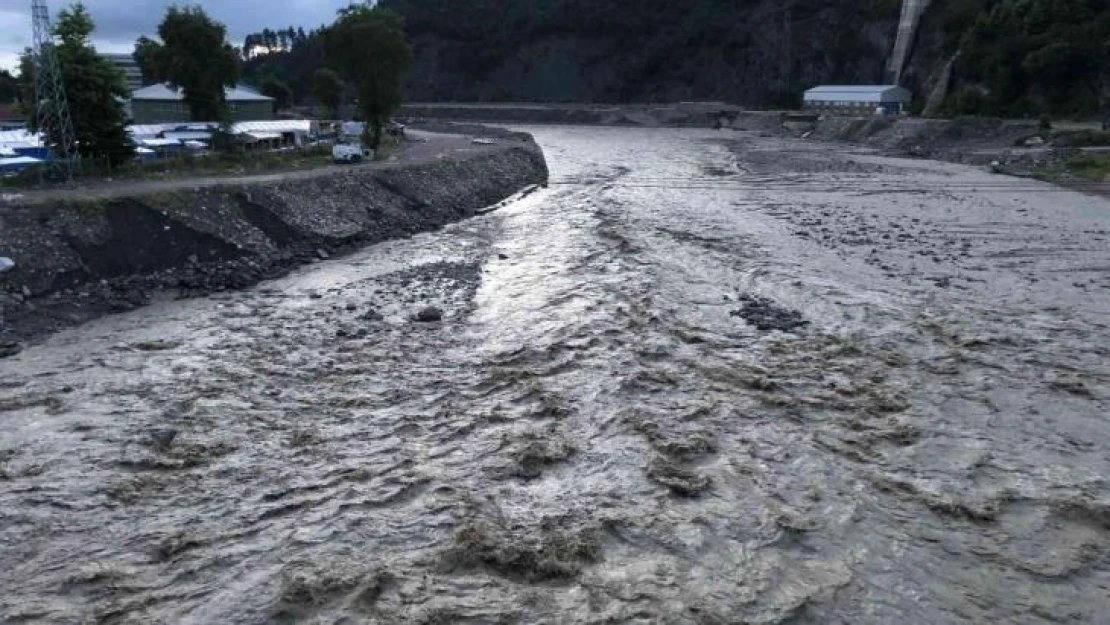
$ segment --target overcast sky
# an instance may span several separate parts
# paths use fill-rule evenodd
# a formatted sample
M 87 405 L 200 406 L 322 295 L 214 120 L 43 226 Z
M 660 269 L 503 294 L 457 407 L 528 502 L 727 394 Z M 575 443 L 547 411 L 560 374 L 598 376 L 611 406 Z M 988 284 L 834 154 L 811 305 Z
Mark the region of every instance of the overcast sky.
M 240 44 L 245 33 L 258 31 L 265 27 L 303 26 L 306 30 L 332 21 L 337 9 L 351 4 L 351 0 L 190 0 L 186 1 L 162 0 L 85 0 L 85 4 L 98 26 L 93 38 L 97 49 L 103 52 L 130 52 L 136 39 L 143 34 L 153 36 L 166 7 L 175 4 L 198 4 L 203 6 L 209 14 L 226 25 L 233 42 Z M 12 69 L 16 66 L 19 53 L 32 42 L 32 28 L 30 14 L 31 0 L 0 0 L 0 68 Z M 52 15 L 70 4 L 69 0 L 47 0 Z

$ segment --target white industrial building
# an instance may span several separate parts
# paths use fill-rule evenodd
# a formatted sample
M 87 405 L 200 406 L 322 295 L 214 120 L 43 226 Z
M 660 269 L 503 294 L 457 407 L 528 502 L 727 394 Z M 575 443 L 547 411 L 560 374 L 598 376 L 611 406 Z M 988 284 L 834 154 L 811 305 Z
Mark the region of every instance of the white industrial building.
M 912 99 L 911 91 L 896 85 L 826 85 L 813 88 L 805 92 L 803 105 L 805 110 L 834 114 L 852 115 L 899 114 L 906 110 Z

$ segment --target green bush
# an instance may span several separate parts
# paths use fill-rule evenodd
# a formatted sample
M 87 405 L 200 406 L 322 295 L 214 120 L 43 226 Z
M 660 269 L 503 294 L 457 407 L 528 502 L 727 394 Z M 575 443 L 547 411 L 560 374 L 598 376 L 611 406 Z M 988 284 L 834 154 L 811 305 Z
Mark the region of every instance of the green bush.
M 21 170 L 0 177 L 0 188 L 25 188 L 37 185 L 40 181 L 43 175 L 44 170 L 42 165 L 32 165 Z
M 1063 132 L 1058 132 L 1052 136 L 1053 144 L 1058 147 L 1083 147 L 1110 146 L 1110 132 L 1106 131 L 1086 130 L 1081 131 Z
M 947 97 L 943 106 L 943 113 L 947 116 L 975 115 L 988 114 L 993 108 L 992 102 L 976 87 L 966 86 Z
M 802 108 L 803 103 L 802 92 L 796 89 L 780 88 L 771 91 L 767 98 L 767 107 L 776 110 L 798 110 Z
M 1068 160 L 1068 168 L 1075 173 L 1083 177 L 1093 181 L 1104 181 L 1110 174 L 1110 154 L 1091 153 L 1075 155 Z

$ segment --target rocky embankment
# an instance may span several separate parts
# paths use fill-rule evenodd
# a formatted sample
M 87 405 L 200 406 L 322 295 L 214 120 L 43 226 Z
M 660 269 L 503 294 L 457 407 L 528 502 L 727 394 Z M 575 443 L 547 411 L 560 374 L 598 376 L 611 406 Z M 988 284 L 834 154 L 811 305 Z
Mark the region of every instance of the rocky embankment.
M 16 352 L 19 342 L 107 313 L 132 309 L 149 301 L 157 293 L 169 290 L 184 295 L 244 287 L 280 275 L 294 267 L 375 242 L 431 230 L 472 215 L 532 185 L 546 183 L 548 172 L 541 149 L 529 141 L 402 165 L 323 169 L 308 176 L 268 177 L 219 183 L 188 181 L 168 190 L 131 192 L 125 187 L 110 195 L 78 194 L 26 198 L 0 205 L 0 256 L 13 260 L 15 265 L 0 273 L 0 356 Z
M 718 102 L 690 102 L 684 103 L 650 105 L 624 104 L 447 104 L 433 103 L 404 105 L 398 114 L 407 119 L 424 123 L 443 121 L 481 123 L 592 125 L 661 127 L 711 127 L 719 123 L 728 123 L 741 111 L 738 106 Z
M 980 165 L 999 160 L 1036 164 L 1051 157 L 1053 133 L 1040 128 L 1036 121 L 969 117 L 954 119 L 873 116 L 867 117 L 832 116 L 774 111 L 745 111 L 734 105 L 712 102 L 690 102 L 658 105 L 534 104 L 412 104 L 401 108 L 400 115 L 424 128 L 461 132 L 474 123 L 593 125 L 616 126 L 718 128 L 859 144 L 890 155 L 918 157 Z
M 1090 193 L 1110 196 L 1110 180 L 1099 181 L 1087 173 L 1077 171 L 1074 161 L 1090 151 L 1107 152 L 1107 133 L 1094 130 L 1051 130 L 1032 120 L 1010 120 L 987 117 L 934 118 L 873 116 L 859 117 L 810 114 L 806 112 L 754 111 L 719 102 L 683 102 L 668 104 L 463 104 L 415 104 L 404 107 L 401 112 L 409 122 L 422 128 L 444 132 L 474 132 L 478 123 L 707 128 L 753 132 L 766 136 L 780 136 L 852 144 L 887 156 L 921 158 L 989 168 L 996 173 L 1042 179 Z

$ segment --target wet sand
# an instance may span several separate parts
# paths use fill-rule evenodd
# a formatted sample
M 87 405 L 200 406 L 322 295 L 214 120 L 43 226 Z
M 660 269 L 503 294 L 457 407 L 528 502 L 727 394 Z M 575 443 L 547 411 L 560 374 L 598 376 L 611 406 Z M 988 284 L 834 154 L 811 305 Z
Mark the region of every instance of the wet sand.
M 544 148 L 552 175 L 551 187 L 472 220 L 312 266 L 245 292 L 159 304 L 67 331 L 0 363 L 0 622 L 633 623 L 1098 623 L 1110 613 L 1110 202 L 1027 180 L 1005 179 L 958 165 L 885 158 L 839 146 L 697 130 L 529 127 Z M 428 305 L 443 309 L 440 321 L 415 320 Z

